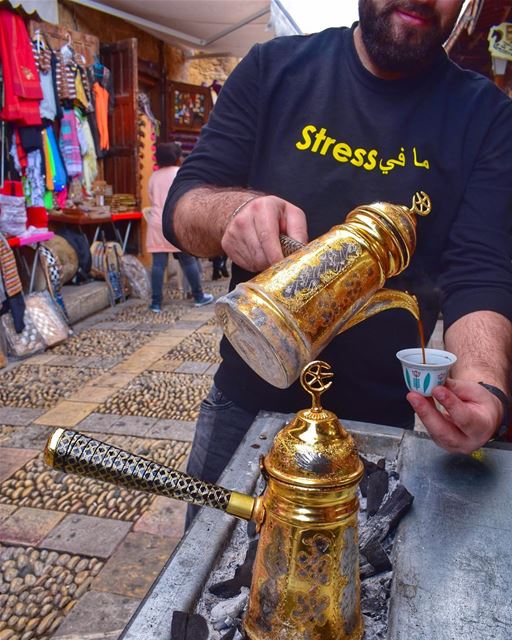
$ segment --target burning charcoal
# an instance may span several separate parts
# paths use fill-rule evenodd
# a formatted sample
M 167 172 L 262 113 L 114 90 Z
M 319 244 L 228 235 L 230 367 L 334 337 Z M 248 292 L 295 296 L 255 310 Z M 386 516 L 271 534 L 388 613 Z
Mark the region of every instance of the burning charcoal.
M 361 581 L 365 580 L 370 577 L 374 576 L 378 572 L 370 563 L 366 562 L 364 556 L 360 556 L 360 577 Z
M 172 619 L 171 632 L 171 640 L 208 640 L 208 626 L 204 617 L 199 614 L 190 614 L 180 611 L 174 611 Z
M 389 477 L 386 470 L 379 468 L 368 477 L 367 494 L 367 512 L 369 516 L 373 516 L 378 511 L 383 499 L 387 492 L 389 487 Z
M 382 617 L 382 615 L 387 605 L 386 601 L 387 597 L 386 593 L 382 588 L 381 579 L 369 579 L 361 587 L 361 610 L 364 614 L 377 620 Z
M 375 568 L 377 574 L 378 573 L 391 570 L 392 566 L 389 558 L 381 543 L 377 540 L 373 538 L 363 549 L 362 547 L 361 552 L 369 563 Z
M 174 611 L 173 613 L 171 631 L 171 640 L 186 640 L 186 630 L 189 614 L 179 611 Z
M 239 594 L 242 587 L 250 587 L 252 576 L 252 569 L 254 562 L 257 548 L 258 540 L 253 540 L 249 544 L 246 556 L 243 563 L 237 567 L 233 578 L 228 580 L 217 583 L 209 587 L 209 590 L 212 594 L 222 598 L 231 598 Z
M 363 549 L 373 540 L 383 541 L 389 532 L 393 531 L 402 517 L 406 514 L 412 504 L 414 498 L 403 485 L 398 485 L 375 515 L 368 519 L 361 529 L 360 540 L 360 548 Z
M 378 469 L 377 464 L 370 461 L 360 455 L 360 458 L 364 466 L 364 473 L 359 485 L 360 490 L 363 497 L 367 497 L 367 493 L 368 479 L 371 474 Z

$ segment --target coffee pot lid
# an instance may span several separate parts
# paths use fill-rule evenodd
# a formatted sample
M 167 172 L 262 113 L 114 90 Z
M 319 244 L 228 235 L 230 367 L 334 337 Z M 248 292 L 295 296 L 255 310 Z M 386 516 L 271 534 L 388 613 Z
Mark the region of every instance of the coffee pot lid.
M 263 462 L 265 472 L 276 479 L 290 484 L 311 487 L 333 487 L 356 484 L 364 471 L 352 436 L 344 429 L 336 415 L 322 407 L 320 397 L 332 384 L 333 373 L 329 364 L 319 360 L 310 363 L 302 371 L 300 379 L 302 387 L 312 396 L 312 407 L 298 412 L 291 422 L 284 427 L 276 436 L 271 449 Z

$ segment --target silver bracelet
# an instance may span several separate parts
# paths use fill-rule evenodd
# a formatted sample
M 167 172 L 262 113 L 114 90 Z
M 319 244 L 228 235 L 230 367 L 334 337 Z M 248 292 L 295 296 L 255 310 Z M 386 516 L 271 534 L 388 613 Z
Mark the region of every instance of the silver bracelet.
M 253 195 L 238 206 L 235 209 L 231 214 L 228 221 L 229 222 L 248 204 L 255 199 L 259 197 L 262 197 L 262 194 L 255 194 L 257 195 Z

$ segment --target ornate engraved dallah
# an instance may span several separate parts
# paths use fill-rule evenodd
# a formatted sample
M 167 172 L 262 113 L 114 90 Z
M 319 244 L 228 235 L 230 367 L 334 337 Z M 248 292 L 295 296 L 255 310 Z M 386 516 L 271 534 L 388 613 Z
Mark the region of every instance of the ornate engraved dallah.
M 410 207 L 380 202 L 358 207 L 348 214 L 344 223 L 306 245 L 281 235 L 284 259 L 217 300 L 215 308 L 218 321 L 231 344 L 249 366 L 266 381 L 279 388 L 286 388 L 296 380 L 305 364 L 315 358 L 336 335 L 378 312 L 393 308 L 405 308 L 419 320 L 419 311 L 416 299 L 407 293 L 383 288 L 386 279 L 401 272 L 408 266 L 416 245 L 416 216 L 429 215 L 431 208 L 430 199 L 424 192 L 417 192 Z
M 277 435 L 270 451 L 260 464 L 268 484 L 263 495 L 256 498 L 197 480 L 183 473 L 70 430 L 58 429 L 51 435 L 45 450 L 45 459 L 48 464 L 65 472 L 81 474 L 128 487 L 216 508 L 257 523 L 260 532 L 247 613 L 244 622 L 245 633 L 252 640 L 361 640 L 363 632 L 360 604 L 357 519 L 358 503 L 355 491 L 364 470 L 353 440 L 334 414 L 321 407 L 321 396 L 332 384 L 332 374 L 329 364 L 316 360 L 302 370 L 301 383 L 312 399 L 311 408 L 300 411 Z

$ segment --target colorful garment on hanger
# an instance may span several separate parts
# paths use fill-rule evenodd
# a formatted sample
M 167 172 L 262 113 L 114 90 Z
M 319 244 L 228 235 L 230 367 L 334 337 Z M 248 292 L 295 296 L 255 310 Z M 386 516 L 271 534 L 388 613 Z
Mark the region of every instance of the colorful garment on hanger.
M 28 204 L 32 206 L 44 206 L 45 180 L 43 169 L 43 164 L 40 150 L 36 148 L 36 150 L 29 152 L 27 156 L 28 164 L 26 172 L 26 176 L 30 194 L 29 192 Z
M 14 167 L 18 174 L 23 174 L 25 169 L 27 165 L 27 160 L 25 151 L 22 147 L 18 129 L 16 128 L 12 136 L 10 151 L 9 153 L 13 160 Z
M 35 62 L 38 72 L 43 98 L 40 104 L 40 113 L 41 117 L 52 121 L 56 119 L 57 110 L 52 68 L 52 52 L 39 34 L 32 42 L 32 49 Z
M 59 148 L 61 150 L 67 172 L 70 178 L 82 175 L 82 165 L 76 118 L 75 113 L 73 109 L 64 109 L 64 114 L 60 124 Z
M 52 127 L 50 126 L 42 130 L 43 142 L 43 147 L 46 170 L 46 185 L 47 189 L 57 192 L 61 192 L 65 188 L 67 181 L 67 175 L 55 137 Z
M 18 14 L 0 7 L 0 59 L 2 63 L 4 80 L 4 106 L 0 114 L 0 118 L 6 120 L 28 125 L 41 124 L 41 120 L 39 112 L 39 103 L 43 96 L 28 34 L 23 19 Z
M 71 59 L 66 59 L 61 50 L 55 53 L 57 59 L 56 74 L 58 97 L 61 102 L 64 102 L 68 100 L 73 101 L 77 98 L 75 79 L 78 68 L 77 64 Z
M 89 80 L 89 78 L 86 67 L 82 66 L 83 65 L 78 65 L 78 69 L 85 94 L 87 102 L 87 107 L 86 105 L 85 111 L 88 113 L 93 111 L 92 99 L 91 90 L 91 86 Z
M 76 99 L 77 105 L 85 109 L 89 108 L 89 101 L 86 94 L 82 79 L 82 76 L 78 67 L 77 68 L 77 72 L 75 76 L 75 85 L 77 98 Z
M 94 98 L 96 116 L 96 120 L 100 138 L 100 146 L 101 150 L 107 150 L 110 148 L 109 143 L 108 120 L 109 97 L 109 93 L 99 82 L 95 82 L 92 87 Z
M 88 120 L 86 116 L 80 115 L 77 114 L 80 123 L 79 132 L 80 134 L 80 130 L 83 137 L 84 147 L 81 142 L 83 172 L 82 181 L 84 187 L 88 194 L 92 194 L 92 184 L 98 175 L 98 167 L 94 140 Z

